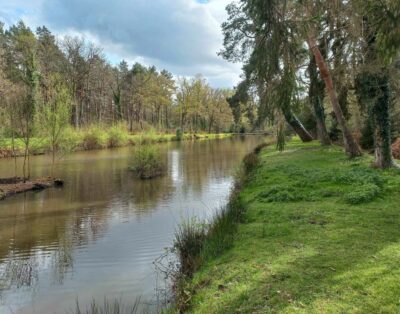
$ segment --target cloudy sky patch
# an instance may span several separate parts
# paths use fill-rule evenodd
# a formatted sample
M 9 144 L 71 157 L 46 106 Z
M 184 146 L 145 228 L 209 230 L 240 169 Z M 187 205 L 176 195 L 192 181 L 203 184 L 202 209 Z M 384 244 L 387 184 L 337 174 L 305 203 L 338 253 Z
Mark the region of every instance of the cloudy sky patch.
M 226 18 L 225 7 L 232 0 L 113 0 L 0 0 L 0 19 L 8 25 L 22 19 L 33 28 L 41 25 L 45 25 L 56 34 L 60 36 L 67 34 L 78 34 L 83 35 L 102 47 L 111 62 L 116 63 L 122 59 L 126 59 L 130 62 L 140 61 L 148 65 L 155 65 L 159 68 L 164 68 L 180 76 L 193 76 L 201 72 L 214 87 L 231 87 L 239 81 L 240 65 L 227 63 L 216 54 L 221 49 L 223 38 L 220 25 Z

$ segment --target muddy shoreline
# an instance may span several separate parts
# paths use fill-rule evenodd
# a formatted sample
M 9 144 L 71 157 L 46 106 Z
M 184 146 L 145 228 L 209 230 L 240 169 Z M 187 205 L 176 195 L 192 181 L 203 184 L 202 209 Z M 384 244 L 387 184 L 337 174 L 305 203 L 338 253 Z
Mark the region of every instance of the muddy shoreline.
M 26 182 L 23 178 L 18 177 L 14 178 L 0 178 L 0 201 L 17 194 L 23 193 L 31 191 L 40 191 L 51 187 L 58 186 L 62 186 L 63 182 L 62 180 L 49 177 L 40 178 L 32 180 L 26 180 Z

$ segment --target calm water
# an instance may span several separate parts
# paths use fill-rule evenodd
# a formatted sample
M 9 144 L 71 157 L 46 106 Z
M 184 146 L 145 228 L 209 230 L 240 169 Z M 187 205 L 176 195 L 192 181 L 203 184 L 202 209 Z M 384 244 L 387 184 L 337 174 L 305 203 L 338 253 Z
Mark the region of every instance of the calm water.
M 57 165 L 57 174 L 67 182 L 61 190 L 53 188 L 42 192 L 22 194 L 0 202 L 0 313 L 64 313 L 73 309 L 76 299 L 84 307 L 94 299 L 117 298 L 128 303 L 140 296 L 142 300 L 154 300 L 157 280 L 153 261 L 164 252 L 164 248 L 171 246 L 175 229 L 180 220 L 196 215 L 203 218 L 211 216 L 217 207 L 224 204 L 231 188 L 233 174 L 244 155 L 263 140 L 259 137 L 252 137 L 196 142 L 174 143 L 159 145 L 168 167 L 167 176 L 148 181 L 137 180 L 127 169 L 130 163 L 133 148 L 76 153 L 69 156 Z M 48 175 L 50 161 L 45 155 L 32 159 L 32 176 Z M 0 177 L 12 176 L 12 160 L 0 160 Z

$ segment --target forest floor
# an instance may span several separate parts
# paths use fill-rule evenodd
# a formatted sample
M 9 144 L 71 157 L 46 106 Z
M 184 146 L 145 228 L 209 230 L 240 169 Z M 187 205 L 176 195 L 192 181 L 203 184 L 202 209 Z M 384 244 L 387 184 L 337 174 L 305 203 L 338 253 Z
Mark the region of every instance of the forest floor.
M 273 146 L 261 151 L 261 163 L 249 175 L 239 196 L 245 208 L 244 221 L 237 226 L 232 245 L 219 256 L 208 258 L 194 276 L 187 289 L 190 293 L 190 312 L 197 313 L 394 313 L 400 313 L 400 174 L 395 170 L 382 171 L 371 168 L 372 157 L 366 156 L 350 161 L 339 147 L 321 147 L 318 143 L 302 144 L 297 139 L 287 144 L 285 152 L 277 152 Z
M 118 131 L 116 132 L 107 132 L 110 130 L 101 131 L 98 129 L 94 130 L 69 131 L 65 146 L 69 152 L 78 151 L 100 149 L 121 147 L 142 144 L 151 144 L 167 142 L 178 141 L 176 135 L 171 133 L 163 133 L 147 132 L 132 134 Z M 48 139 L 35 137 L 31 139 L 30 150 L 32 155 L 41 155 L 51 151 L 51 146 Z M 234 134 L 228 133 L 213 134 L 203 133 L 194 133 L 192 134 L 186 133 L 182 135 L 182 141 L 189 140 L 202 140 L 230 137 Z M 4 138 L 0 140 L 0 158 L 8 158 L 13 156 L 12 144 L 12 140 L 8 138 Z M 23 156 L 24 150 L 24 140 L 17 138 L 14 145 L 17 156 Z
M 38 191 L 46 189 L 56 185 L 61 185 L 63 184 L 61 180 L 55 180 L 54 178 L 47 177 L 33 180 L 26 180 L 26 181 L 21 178 L 10 178 L 0 179 L 0 200 L 3 200 L 8 197 L 14 195 L 30 191 Z

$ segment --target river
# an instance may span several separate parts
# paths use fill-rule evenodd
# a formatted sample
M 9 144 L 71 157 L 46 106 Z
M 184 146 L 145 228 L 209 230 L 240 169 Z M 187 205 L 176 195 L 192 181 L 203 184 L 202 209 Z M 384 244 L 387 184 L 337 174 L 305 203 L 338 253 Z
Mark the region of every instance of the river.
M 21 194 L 0 202 L 0 313 L 64 313 L 74 311 L 76 300 L 84 309 L 92 300 L 117 299 L 129 303 L 137 297 L 149 303 L 155 301 L 156 289 L 160 282 L 153 263 L 173 243 L 174 231 L 181 220 L 196 216 L 203 219 L 211 217 L 215 210 L 226 202 L 233 182 L 233 175 L 244 155 L 264 139 L 257 136 L 248 136 L 206 141 L 159 144 L 162 156 L 168 166 L 167 174 L 162 177 L 146 181 L 139 180 L 128 170 L 135 147 L 74 153 L 69 155 L 57 163 L 56 174 L 67 182 L 63 188 L 52 188 L 44 191 Z M 31 159 L 32 177 L 48 175 L 50 170 L 49 156 L 36 156 Z M 0 177 L 13 176 L 13 161 L 4 159 L 0 161 Z

